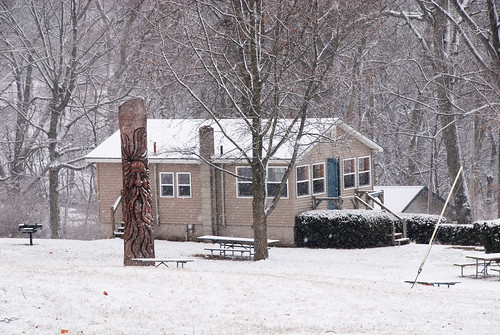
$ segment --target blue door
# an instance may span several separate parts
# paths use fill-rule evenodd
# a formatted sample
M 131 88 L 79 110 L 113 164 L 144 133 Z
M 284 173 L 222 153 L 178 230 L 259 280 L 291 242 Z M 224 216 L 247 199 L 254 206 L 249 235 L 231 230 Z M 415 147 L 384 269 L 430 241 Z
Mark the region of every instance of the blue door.
M 340 158 L 331 158 L 327 159 L 327 183 L 328 197 L 340 197 Z M 332 201 L 328 201 L 328 209 L 338 209 L 336 205 Z

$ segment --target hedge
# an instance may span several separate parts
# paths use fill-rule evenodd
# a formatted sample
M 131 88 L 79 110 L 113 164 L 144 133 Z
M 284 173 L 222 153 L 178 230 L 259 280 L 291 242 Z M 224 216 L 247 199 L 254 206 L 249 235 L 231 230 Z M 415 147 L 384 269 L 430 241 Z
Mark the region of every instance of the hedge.
M 392 224 L 394 223 L 397 231 L 402 232 L 402 223 L 389 214 L 379 211 L 355 210 L 313 210 L 304 212 L 296 216 L 294 231 L 295 246 L 300 247 L 327 248 L 362 248 L 387 246 L 392 244 Z M 493 221 L 481 221 L 466 225 L 450 224 L 442 223 L 435 238 L 436 243 L 456 245 L 484 245 L 486 253 L 493 253 L 500 252 L 500 220 Z M 411 241 L 421 244 L 429 243 L 439 217 L 435 215 L 417 214 L 402 214 L 407 221 L 407 234 Z
M 392 219 L 388 214 L 376 211 L 358 210 L 315 210 L 302 213 L 296 216 L 294 231 L 295 246 L 300 247 L 325 248 L 363 248 L 385 246 L 391 245 L 392 241 Z
M 480 236 L 480 242 L 484 245 L 486 253 L 500 253 L 500 219 L 496 220 L 490 221 L 481 221 L 474 223 L 475 229 L 479 232 Z

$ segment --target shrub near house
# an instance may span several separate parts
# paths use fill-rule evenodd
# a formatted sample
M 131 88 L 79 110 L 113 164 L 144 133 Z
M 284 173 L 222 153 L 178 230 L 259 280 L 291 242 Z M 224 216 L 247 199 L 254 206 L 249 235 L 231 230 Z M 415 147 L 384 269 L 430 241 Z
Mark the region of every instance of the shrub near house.
M 295 225 L 295 246 L 300 247 L 327 248 L 361 248 L 387 246 L 391 244 L 392 225 L 401 230 L 402 223 L 386 213 L 379 211 L 353 210 L 316 210 L 303 212 L 296 216 Z M 455 245 L 484 245 L 486 253 L 495 253 L 500 252 L 500 220 L 481 221 L 465 225 L 441 223 L 435 239 L 436 243 Z M 437 215 L 417 214 L 404 214 L 403 216 L 407 221 L 408 237 L 416 243 L 425 244 L 429 242 L 439 218 Z

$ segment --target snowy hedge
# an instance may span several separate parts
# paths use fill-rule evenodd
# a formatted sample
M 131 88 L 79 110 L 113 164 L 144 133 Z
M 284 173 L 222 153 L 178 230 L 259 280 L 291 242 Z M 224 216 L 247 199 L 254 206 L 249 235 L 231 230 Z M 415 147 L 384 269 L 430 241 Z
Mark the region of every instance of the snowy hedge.
M 500 220 L 494 221 L 480 221 L 473 224 L 441 224 L 435 239 L 436 242 L 442 244 L 471 246 L 472 245 L 484 245 L 486 253 L 491 253 L 500 252 Z M 424 244 L 428 243 L 431 237 L 439 216 L 418 214 L 408 214 L 404 215 L 408 221 L 408 237 L 416 243 L 420 243 Z M 401 225 L 398 221 L 397 225 Z
M 459 245 L 470 246 L 477 245 L 481 245 L 480 233 L 477 225 L 473 224 L 442 224 L 439 228 L 436 239 L 440 244 Z
M 391 245 L 392 239 L 392 226 L 394 222 L 397 231 L 402 232 L 402 223 L 396 220 L 393 216 L 381 211 L 353 210 L 314 210 L 304 212 L 296 216 L 294 231 L 295 246 L 300 247 L 331 248 L 361 248 L 385 246 Z M 500 252 L 500 219 L 493 221 L 484 221 L 466 225 L 450 224 L 441 224 L 435 239 L 436 243 L 455 245 L 484 245 L 486 253 Z M 407 234 L 411 241 L 421 244 L 429 243 L 439 217 L 435 215 L 417 214 L 403 214 L 407 221 Z
M 407 221 L 407 237 L 412 241 L 419 244 L 424 244 L 428 243 L 432 235 L 439 217 L 435 215 L 419 214 L 403 214 L 403 216 Z M 396 221 L 396 231 L 401 232 L 403 231 L 402 227 L 402 223 L 400 221 Z
M 329 248 L 362 248 L 386 246 L 391 245 L 392 239 L 392 219 L 388 214 L 378 211 L 354 210 L 315 210 L 304 212 L 296 216 L 294 230 L 295 246 L 300 247 Z
M 500 219 L 496 220 L 490 221 L 481 221 L 474 223 L 475 229 L 479 231 L 480 239 L 481 243 L 484 245 L 486 253 L 500 253 Z

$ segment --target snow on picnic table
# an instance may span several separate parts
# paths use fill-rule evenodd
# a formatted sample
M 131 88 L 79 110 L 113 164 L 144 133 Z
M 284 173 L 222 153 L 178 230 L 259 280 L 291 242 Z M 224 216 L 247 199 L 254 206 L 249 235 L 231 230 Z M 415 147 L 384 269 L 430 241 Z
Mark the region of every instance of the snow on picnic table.
M 500 321 L 500 282 L 498 278 L 478 279 L 459 277 L 461 270 L 452 264 L 465 261 L 465 255 L 476 252 L 434 245 L 418 281 L 460 281 L 449 288 L 417 285 L 413 288 L 403 281 L 414 279 L 427 246 L 412 244 L 406 246 L 351 250 L 288 248 L 271 248 L 269 260 L 259 262 L 198 259 L 182 268 L 170 267 L 123 267 L 123 241 L 119 239 L 86 241 L 34 239 L 35 246 L 27 246 L 27 239 L 0 239 L 0 334 L 380 334 L 497 334 Z M 205 243 L 155 241 L 156 257 L 183 258 L 204 253 Z M 472 268 L 465 268 L 465 274 L 472 274 Z

